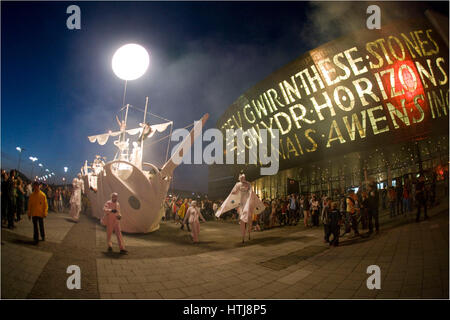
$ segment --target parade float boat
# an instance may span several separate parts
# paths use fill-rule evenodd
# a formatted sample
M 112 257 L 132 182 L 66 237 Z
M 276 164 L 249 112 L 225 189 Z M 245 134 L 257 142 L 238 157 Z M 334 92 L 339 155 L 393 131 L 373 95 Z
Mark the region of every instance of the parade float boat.
M 184 150 L 189 150 L 197 136 L 202 132 L 202 128 L 209 116 L 207 113 L 198 121 L 194 122 L 194 126 L 190 132 L 178 146 L 171 156 L 160 169 L 156 166 L 142 161 L 142 152 L 145 142 L 157 132 L 162 132 L 174 124 L 171 121 L 154 125 L 146 123 L 148 99 L 147 97 L 144 114 L 144 120 L 138 128 L 128 129 L 126 127 L 129 105 L 126 106 L 125 120 L 119 121 L 120 131 L 106 133 L 87 137 L 90 142 L 105 145 L 110 137 L 119 137 L 114 143 L 118 150 L 113 160 L 106 163 L 98 155 L 90 167 L 86 161 L 81 170 L 85 188 L 85 192 L 90 202 L 92 215 L 99 220 L 103 215 L 103 206 L 110 197 L 112 192 L 117 192 L 121 210 L 121 225 L 122 231 L 130 233 L 148 233 L 158 230 L 161 219 L 164 214 L 164 201 L 167 195 L 173 176 L 173 172 L 179 163 L 176 159 L 182 159 Z M 132 143 L 133 147 L 129 153 L 129 144 L 130 140 L 129 136 L 139 137 Z

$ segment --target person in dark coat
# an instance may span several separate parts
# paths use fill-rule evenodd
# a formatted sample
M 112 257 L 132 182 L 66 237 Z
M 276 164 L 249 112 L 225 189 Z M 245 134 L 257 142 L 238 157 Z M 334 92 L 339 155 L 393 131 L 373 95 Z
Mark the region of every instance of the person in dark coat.
M 379 194 L 375 183 L 369 185 L 368 202 L 368 218 L 369 230 L 369 234 L 373 233 L 373 219 L 375 224 L 375 229 L 378 234 L 379 230 L 379 213 L 378 208 L 379 198 Z
M 424 212 L 424 220 L 428 219 L 427 210 L 427 204 L 428 196 L 425 184 L 425 179 L 423 175 L 419 176 L 419 180 L 416 185 L 416 197 L 417 211 L 416 222 L 420 221 L 421 209 L 423 206 Z

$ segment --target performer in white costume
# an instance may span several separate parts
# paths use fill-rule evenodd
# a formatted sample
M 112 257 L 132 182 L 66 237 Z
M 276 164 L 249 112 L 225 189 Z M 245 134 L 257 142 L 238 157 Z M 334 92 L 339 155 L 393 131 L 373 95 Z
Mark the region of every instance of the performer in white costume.
M 112 244 L 111 237 L 113 232 L 115 233 L 117 238 L 121 254 L 127 254 L 128 252 L 125 248 L 125 246 L 122 235 L 120 226 L 121 214 L 120 209 L 120 205 L 118 201 L 118 194 L 114 192 L 111 195 L 111 200 L 108 200 L 103 207 L 104 215 L 101 220 L 102 224 L 106 225 L 107 229 L 107 236 L 108 252 L 112 252 Z
M 94 159 L 92 166 L 93 171 L 95 175 L 100 175 L 98 174 L 102 171 L 103 167 L 101 159 L 99 155 L 96 155 L 96 159 Z
M 191 205 L 187 210 L 184 220 L 185 225 L 187 221 L 191 227 L 192 230 L 191 233 L 194 244 L 199 242 L 198 235 L 199 237 L 200 228 L 200 224 L 199 219 L 201 218 L 205 223 L 206 221 L 201 213 L 199 208 L 197 206 L 197 200 L 196 202 L 195 200 L 191 202 Z
M 239 176 L 239 182 L 236 183 L 230 194 L 223 203 L 216 213 L 216 217 L 218 217 L 225 212 L 237 208 L 239 215 L 242 238 L 242 243 L 244 243 L 246 230 L 247 229 L 249 241 L 252 224 L 252 220 L 253 214 L 259 214 L 265 210 L 265 206 L 252 189 L 251 185 L 245 178 L 245 176 L 242 172 Z
M 81 174 L 77 174 L 79 175 L 77 177 L 73 179 L 73 192 L 70 201 L 71 208 L 70 209 L 70 214 L 72 218 L 75 222 L 79 220 L 79 216 L 81 209 L 81 202 L 82 194 L 84 194 L 84 183 L 82 179 L 81 178 Z

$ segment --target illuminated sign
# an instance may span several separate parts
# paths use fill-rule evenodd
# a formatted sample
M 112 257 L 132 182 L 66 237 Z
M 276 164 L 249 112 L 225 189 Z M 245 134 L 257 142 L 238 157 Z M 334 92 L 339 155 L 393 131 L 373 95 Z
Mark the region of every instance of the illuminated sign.
M 448 48 L 433 27 L 424 19 L 400 23 L 377 30 L 361 32 L 326 44 L 305 54 L 272 74 L 245 93 L 235 101 L 217 123 L 217 127 L 225 133 L 227 129 L 241 128 L 249 134 L 244 144 L 249 148 L 259 140 L 259 129 L 279 129 L 280 139 L 279 155 L 281 168 L 309 160 L 317 160 L 336 154 L 373 146 L 417 139 L 431 134 L 436 131 L 448 132 Z

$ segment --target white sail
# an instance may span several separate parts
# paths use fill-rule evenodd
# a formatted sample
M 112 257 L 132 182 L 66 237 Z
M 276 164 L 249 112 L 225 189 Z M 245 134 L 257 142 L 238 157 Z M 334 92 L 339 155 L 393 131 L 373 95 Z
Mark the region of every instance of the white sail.
M 91 143 L 95 143 L 96 142 L 100 145 L 105 145 L 108 141 L 109 137 L 111 136 L 113 137 L 118 136 L 122 133 L 121 131 L 117 131 L 113 132 L 110 131 L 110 132 L 102 134 L 90 136 L 88 136 L 88 138 Z M 169 122 L 163 123 L 149 126 L 151 127 L 151 131 L 148 137 L 152 137 L 153 136 L 155 132 L 162 132 L 166 130 L 173 122 L 171 121 Z M 143 128 L 144 127 L 138 127 L 140 128 L 136 128 L 125 130 L 125 133 L 133 136 L 138 134 L 142 134 Z

